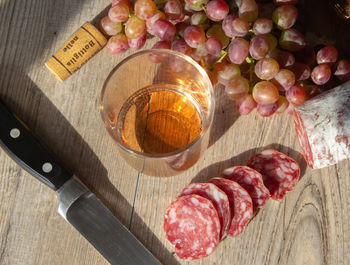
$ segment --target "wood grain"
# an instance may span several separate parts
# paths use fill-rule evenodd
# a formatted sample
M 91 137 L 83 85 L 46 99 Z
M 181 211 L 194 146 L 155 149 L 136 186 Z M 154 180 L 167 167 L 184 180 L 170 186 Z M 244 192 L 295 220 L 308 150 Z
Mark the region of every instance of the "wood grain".
M 255 111 L 247 117 L 238 116 L 234 109 L 234 104 L 225 97 L 220 89 L 216 89 L 217 103 L 214 122 L 210 135 L 210 147 L 195 165 L 187 171 L 174 177 L 162 178 L 146 176 L 134 170 L 120 158 L 115 145 L 103 126 L 99 112 L 99 96 L 103 82 L 116 63 L 132 53 L 132 51 L 117 57 L 110 56 L 105 49 L 89 61 L 84 67 L 63 83 L 59 83 L 45 68 L 44 63 L 79 26 L 92 19 L 109 4 L 108 0 L 45 1 L 31 0 L 0 0 L 0 96 L 29 126 L 33 131 L 64 165 L 79 176 L 132 232 L 166 265 L 193 264 L 209 265 L 254 264 L 316 264 L 350 264 L 349 250 L 350 246 L 350 164 L 348 160 L 323 170 L 311 170 L 306 167 L 293 128 L 292 117 L 285 115 L 277 115 L 271 118 L 260 118 Z M 280 202 L 270 200 L 248 225 L 244 233 L 237 238 L 223 240 L 213 255 L 200 261 L 184 262 L 174 257 L 173 248 L 166 239 L 163 230 L 163 213 L 170 202 L 175 199 L 184 186 L 191 182 L 204 181 L 219 174 L 225 167 L 245 164 L 250 156 L 267 147 L 273 147 L 295 158 L 302 165 L 302 177 L 295 189 Z M 4 151 L 0 149 L 0 264 L 15 265 L 108 264 L 89 244 L 86 240 L 57 214 L 57 201 L 55 193 L 29 175 L 7 156 Z M 154 39 L 146 44 L 150 48 Z

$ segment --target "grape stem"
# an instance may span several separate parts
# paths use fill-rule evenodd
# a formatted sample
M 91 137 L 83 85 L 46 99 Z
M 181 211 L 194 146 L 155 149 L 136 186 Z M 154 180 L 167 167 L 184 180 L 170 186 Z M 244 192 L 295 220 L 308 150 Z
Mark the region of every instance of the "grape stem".
M 249 65 L 249 73 L 250 89 L 252 88 L 253 78 L 254 68 L 255 64 L 255 60 L 253 58 L 249 57 L 248 58 L 247 56 L 246 61 Z
M 224 50 L 221 51 L 222 55 L 216 62 L 217 63 L 221 63 L 226 56 L 227 56 L 228 52 Z

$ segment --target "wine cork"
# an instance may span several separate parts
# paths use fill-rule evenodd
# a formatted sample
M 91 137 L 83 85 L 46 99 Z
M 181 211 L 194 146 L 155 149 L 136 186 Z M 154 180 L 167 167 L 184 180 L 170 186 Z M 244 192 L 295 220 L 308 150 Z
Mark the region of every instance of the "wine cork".
M 65 80 L 75 72 L 85 63 L 105 46 L 107 42 L 107 40 L 103 34 L 95 27 L 89 23 L 85 23 L 82 27 L 77 30 L 64 44 L 45 64 L 48 69 L 61 81 Z

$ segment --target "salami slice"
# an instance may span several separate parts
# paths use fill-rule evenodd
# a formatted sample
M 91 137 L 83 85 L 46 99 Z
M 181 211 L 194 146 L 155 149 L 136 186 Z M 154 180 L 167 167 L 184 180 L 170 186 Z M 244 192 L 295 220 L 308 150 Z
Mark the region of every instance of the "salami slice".
M 244 228 L 248 223 L 253 216 L 253 207 L 252 200 L 248 192 L 237 183 L 231 180 L 226 179 L 222 178 L 214 178 L 208 181 L 214 184 L 226 193 L 230 203 L 231 213 L 232 218 L 230 226 L 227 235 L 233 237 L 237 236 L 243 232 Z
M 295 108 L 294 113 L 294 120 L 295 128 L 305 159 L 310 167 L 316 169 L 332 165 L 350 157 L 350 81 L 337 87 L 327 91 L 307 101 L 302 105 Z
M 244 188 L 249 194 L 251 196 L 254 208 L 261 207 L 266 204 L 270 196 L 269 190 L 264 186 L 263 179 L 261 174 L 255 170 L 249 167 L 245 166 L 234 166 L 236 167 L 231 167 L 224 170 L 221 175 L 224 178 L 232 180 L 236 182 Z
M 300 168 L 297 162 L 293 159 L 275 150 L 271 149 L 267 149 L 253 156 L 248 162 L 248 166 L 252 168 L 261 173 L 263 178 L 264 184 L 270 192 L 271 198 L 276 200 L 280 200 L 285 196 L 286 192 L 292 190 L 297 183 L 300 175 Z
M 230 225 L 231 217 L 229 202 L 228 198 L 225 192 L 224 192 L 215 185 L 211 183 L 194 183 L 187 185 L 183 190 L 180 195 L 181 196 L 192 194 L 196 194 L 203 197 L 208 199 L 212 202 L 218 213 L 219 218 L 221 226 L 220 239 L 224 238 L 226 236 L 229 225 Z
M 219 242 L 220 229 L 221 229 L 218 215 L 214 206 L 210 200 L 195 194 L 191 194 L 180 197 L 169 205 L 165 213 L 164 220 L 164 229 L 167 237 L 170 242 L 175 245 L 175 252 L 179 258 L 187 260 L 192 260 L 206 257 L 212 253 L 216 248 Z

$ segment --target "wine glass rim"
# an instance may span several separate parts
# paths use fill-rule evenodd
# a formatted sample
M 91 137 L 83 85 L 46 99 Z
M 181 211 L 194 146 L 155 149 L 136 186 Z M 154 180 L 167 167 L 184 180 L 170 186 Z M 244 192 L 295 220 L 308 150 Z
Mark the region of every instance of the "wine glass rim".
M 129 153 L 149 158 L 166 158 L 170 157 L 175 156 L 185 151 L 197 143 L 205 134 L 210 127 L 213 121 L 214 112 L 215 106 L 215 96 L 213 86 L 207 73 L 199 64 L 190 57 L 182 53 L 175 51 L 167 49 L 146 49 L 134 53 L 128 56 L 118 63 L 111 71 L 104 82 L 101 92 L 100 97 L 100 112 L 103 122 L 104 120 L 102 107 L 103 105 L 103 100 L 107 85 L 110 80 L 116 71 L 127 62 L 134 58 L 145 54 L 156 53 L 164 53 L 171 54 L 175 56 L 180 57 L 195 67 L 199 72 L 207 85 L 207 89 L 209 90 L 209 98 L 210 96 L 208 107 L 208 124 L 194 140 L 182 148 L 172 152 L 156 154 L 150 153 L 140 152 L 120 143 L 112 137 L 119 147 L 125 151 Z M 107 130 L 109 134 L 111 133 Z

